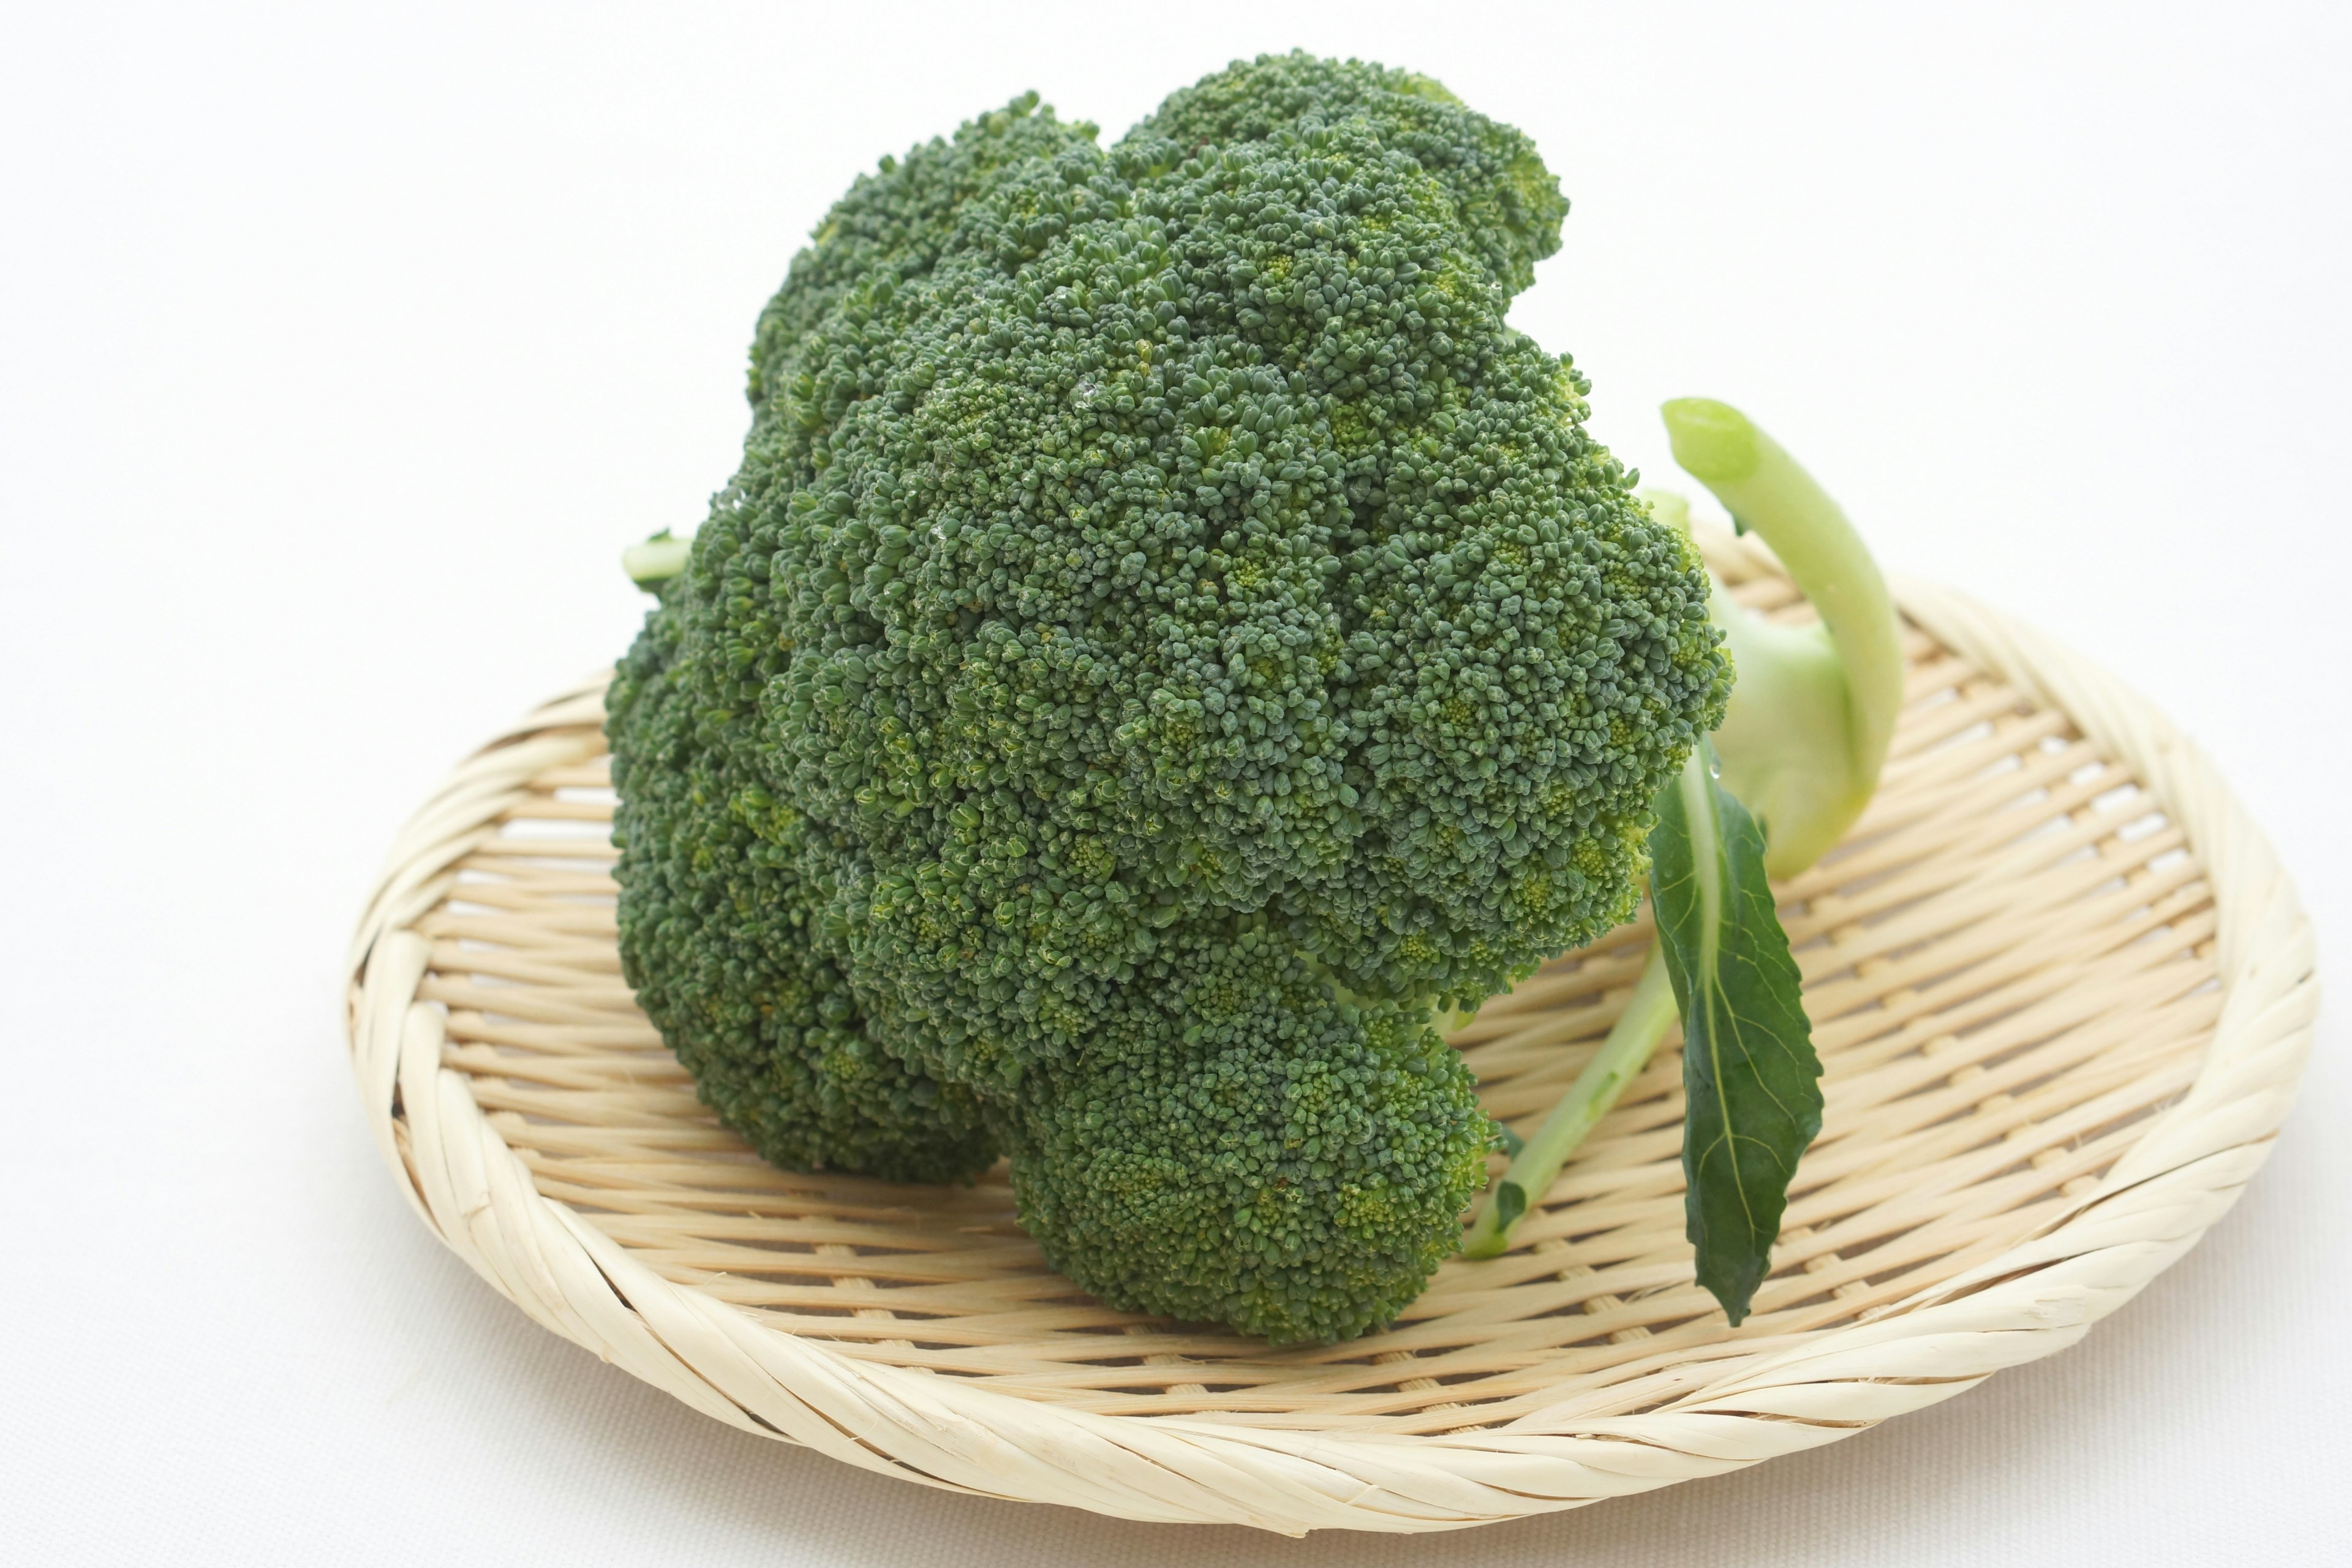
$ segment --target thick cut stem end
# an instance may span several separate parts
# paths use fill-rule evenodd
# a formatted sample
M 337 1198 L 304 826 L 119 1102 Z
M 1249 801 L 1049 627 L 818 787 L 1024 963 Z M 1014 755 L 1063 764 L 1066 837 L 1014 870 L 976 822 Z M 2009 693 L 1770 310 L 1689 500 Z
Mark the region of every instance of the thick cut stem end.
M 625 570 L 638 587 L 650 591 L 685 571 L 691 547 L 691 539 L 679 539 L 666 530 L 625 551 L 621 560 Z

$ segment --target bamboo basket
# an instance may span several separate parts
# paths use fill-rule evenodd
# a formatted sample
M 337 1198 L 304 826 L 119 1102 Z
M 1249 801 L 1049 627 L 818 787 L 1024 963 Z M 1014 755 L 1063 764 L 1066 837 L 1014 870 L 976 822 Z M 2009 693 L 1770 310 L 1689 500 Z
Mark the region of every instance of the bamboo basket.
M 771 1169 L 714 1121 L 619 975 L 599 677 L 547 704 L 467 761 L 404 829 L 354 939 L 350 1010 L 352 1058 L 379 1147 L 425 1225 L 531 1318 L 723 1422 L 929 1486 L 1154 1521 L 1233 1522 L 1275 1530 L 1435 1531 L 1581 1506 L 1831 1442 L 2071 1344 L 2197 1241 L 2263 1160 L 2294 1089 L 2316 1006 L 2314 937 L 2273 851 L 2202 759 L 2152 708 L 2081 658 L 1948 590 L 1906 584 L 1908 697 L 1880 795 L 1844 846 L 1780 890 L 1826 1069 L 1824 1129 L 1799 1168 L 1771 1274 L 1738 1331 L 1696 1284 L 1683 1229 L 1679 1063 L 1663 1049 L 1496 1260 L 1449 1262 L 1392 1329 L 1329 1348 L 1287 1350 L 1102 1307 L 1050 1270 L 1018 1226 L 1002 1168 L 969 1187 L 921 1187 Z M 1542 969 L 1455 1036 L 1496 1115 L 1529 1131 L 1604 1035 L 1636 976 L 1647 931 L 1638 924 Z M 1759 544 L 1717 533 L 1703 546 L 1739 600 L 1786 619 L 1811 613 Z

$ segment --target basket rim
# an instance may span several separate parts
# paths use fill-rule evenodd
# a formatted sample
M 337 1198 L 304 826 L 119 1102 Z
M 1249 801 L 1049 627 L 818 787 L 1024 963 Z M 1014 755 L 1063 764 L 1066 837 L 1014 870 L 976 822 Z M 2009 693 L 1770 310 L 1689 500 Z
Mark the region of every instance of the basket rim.
M 1196 1416 L 1103 1415 L 847 1356 L 656 1273 L 559 1200 L 541 1194 L 459 1073 L 441 1065 L 442 1014 L 416 997 L 430 948 L 413 925 L 443 898 L 451 872 L 539 773 L 583 755 L 577 729 L 599 711 L 603 678 L 575 686 L 505 731 L 461 765 L 404 828 L 368 901 L 351 949 L 350 1045 L 373 1134 L 418 1216 L 478 1273 L 538 1321 L 719 1420 L 908 1480 L 999 1499 L 1057 1502 L 1135 1520 L 1246 1524 L 1291 1535 L 1323 1528 L 1423 1532 L 1553 1511 L 1724 1471 L 1827 1442 L 1961 1393 L 1998 1370 L 2064 1349 L 2189 1248 L 2229 1206 L 2270 1151 L 2309 1051 L 2318 997 L 2315 934 L 2276 854 L 2206 759 L 2153 705 L 2081 655 L 1951 588 L 1907 578 L 1894 584 L 1902 611 L 1952 651 L 2051 707 L 2132 767 L 2194 844 L 2214 893 L 2221 1008 L 2196 1079 L 2088 1191 L 2023 1242 L 1870 1321 L 1828 1329 L 1654 1410 L 1631 1415 L 1428 1436 L 1232 1426 Z

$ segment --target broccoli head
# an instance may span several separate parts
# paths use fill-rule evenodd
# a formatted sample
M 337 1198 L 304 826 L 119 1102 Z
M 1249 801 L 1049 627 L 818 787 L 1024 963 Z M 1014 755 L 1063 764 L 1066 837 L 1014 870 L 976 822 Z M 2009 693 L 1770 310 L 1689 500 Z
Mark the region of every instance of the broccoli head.
M 860 182 L 821 226 L 760 321 L 745 456 L 646 630 L 666 673 L 615 693 L 624 950 L 636 976 L 670 965 L 687 991 L 765 995 L 761 954 L 802 943 L 879 1047 L 922 1086 L 969 1089 L 1012 1152 L 1028 1224 L 1072 1277 L 1119 1301 L 1317 1338 L 1385 1321 L 1444 1255 L 1492 1134 L 1455 1058 L 1429 1047 L 1432 1008 L 1475 1002 L 1631 913 L 1653 794 L 1720 714 L 1728 678 L 1695 556 L 1633 496 L 1631 476 L 1585 433 L 1584 379 L 1503 321 L 1509 300 L 1556 246 L 1565 204 L 1528 140 L 1408 73 L 1288 55 L 1237 65 L 1179 93 L 1110 149 L 1024 98 Z M 772 868 L 767 896 L 733 897 L 740 862 Z M 771 1032 L 803 1027 L 782 994 L 756 1010 Z M 676 1018 L 735 1016 L 717 999 Z

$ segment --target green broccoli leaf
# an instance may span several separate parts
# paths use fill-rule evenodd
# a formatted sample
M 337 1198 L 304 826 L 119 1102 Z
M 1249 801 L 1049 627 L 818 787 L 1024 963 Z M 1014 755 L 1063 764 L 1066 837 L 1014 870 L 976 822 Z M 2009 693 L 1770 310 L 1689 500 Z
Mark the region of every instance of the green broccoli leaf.
M 1765 840 L 1747 809 L 1723 786 L 1712 745 L 1701 745 L 1677 780 L 1659 793 L 1657 823 L 1651 835 L 1653 893 L 1664 955 L 1685 1029 L 1686 1233 L 1696 1253 L 1696 1279 L 1721 1302 L 1732 1325 L 1741 1322 L 1766 1272 L 1799 1158 L 1821 1128 L 1821 1073 L 1800 991 L 1800 975 L 1780 921 L 1764 868 Z

